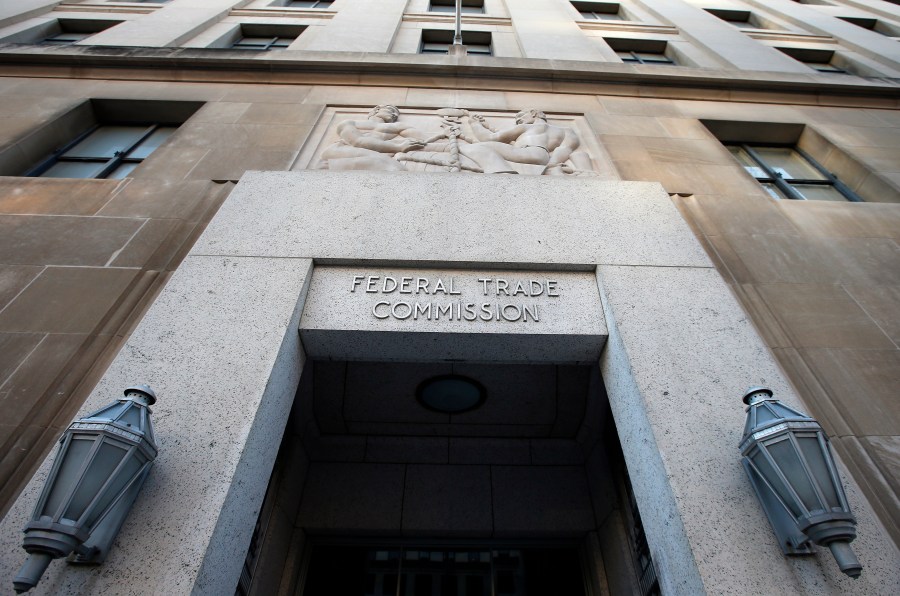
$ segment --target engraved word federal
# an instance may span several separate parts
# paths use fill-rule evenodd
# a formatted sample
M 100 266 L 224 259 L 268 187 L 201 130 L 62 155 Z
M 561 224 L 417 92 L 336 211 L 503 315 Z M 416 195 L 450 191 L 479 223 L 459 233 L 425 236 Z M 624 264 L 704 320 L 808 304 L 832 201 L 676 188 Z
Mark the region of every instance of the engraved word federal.
M 539 297 L 558 298 L 560 294 L 559 281 L 550 279 L 514 279 L 487 277 L 479 277 L 474 284 L 472 278 L 405 276 L 355 275 L 351 284 L 350 293 L 363 292 L 385 298 L 374 303 L 371 313 L 377 319 L 417 320 L 438 321 L 459 321 L 540 322 L 539 305 L 527 299 Z

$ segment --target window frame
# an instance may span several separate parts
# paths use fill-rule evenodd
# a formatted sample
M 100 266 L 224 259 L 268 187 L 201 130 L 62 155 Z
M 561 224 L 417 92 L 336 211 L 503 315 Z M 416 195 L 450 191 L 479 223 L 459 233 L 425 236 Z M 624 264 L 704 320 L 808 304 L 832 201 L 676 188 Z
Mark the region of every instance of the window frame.
M 819 163 L 803 149 L 791 144 L 765 143 L 724 142 L 725 147 L 737 147 L 746 152 L 757 165 L 767 175 L 763 177 L 753 176 L 756 181 L 762 185 L 773 184 L 784 197 L 790 200 L 808 201 L 816 199 L 807 199 L 794 189 L 793 185 L 831 186 L 849 202 L 865 202 L 861 197 Z M 812 167 L 823 176 L 823 179 L 787 179 L 782 176 L 760 156 L 755 147 L 790 149 L 797 153 Z M 746 172 L 748 167 L 741 164 Z
M 22 176 L 29 177 L 41 177 L 52 167 L 58 163 L 75 163 L 104 164 L 102 168 L 96 175 L 88 177 L 81 177 L 77 179 L 105 179 L 122 165 L 128 163 L 141 164 L 146 158 L 129 157 L 129 153 L 133 151 L 149 138 L 159 129 L 165 127 L 178 127 L 178 124 L 168 123 L 136 123 L 132 124 L 104 123 L 99 123 L 93 125 L 89 128 L 35 166 L 26 171 Z M 66 157 L 65 153 L 74 148 L 94 133 L 106 126 L 131 126 L 135 128 L 146 127 L 139 137 L 122 151 L 118 151 L 111 157 L 107 159 L 100 157 Z
M 231 44 L 230 48 L 235 49 L 253 51 L 269 51 L 273 49 L 287 49 L 296 38 L 284 36 L 265 37 L 261 36 L 246 36 L 242 35 Z M 247 39 L 268 39 L 268 42 L 258 43 L 242 43 Z M 288 43 L 284 43 L 286 39 Z
M 277 51 L 287 50 L 307 29 L 307 25 L 292 25 L 268 22 L 269 23 L 241 23 L 232 30 L 228 36 L 222 37 L 218 43 L 221 48 L 252 52 Z M 244 40 L 250 38 L 257 40 L 243 45 Z
M 449 49 L 453 44 L 454 31 L 442 29 L 423 29 L 421 33 L 418 54 L 449 55 Z M 493 37 L 490 32 L 462 30 L 463 45 L 467 48 L 468 55 L 481 56 L 493 56 Z M 446 43 L 447 47 L 447 51 L 440 51 L 425 49 L 425 44 L 446 44 L 443 40 L 437 41 L 425 39 L 430 36 L 446 36 L 450 39 Z M 486 44 L 482 43 L 473 43 L 472 36 L 485 36 L 490 42 Z M 486 47 L 488 51 L 472 51 L 473 47 L 483 48 Z
M 639 50 L 614 50 L 622 62 L 628 64 L 659 65 L 676 65 L 678 64 L 663 52 L 654 52 Z M 660 59 L 656 60 L 645 60 L 638 55 L 641 54 L 651 54 L 660 56 Z M 627 58 L 622 56 L 624 54 L 628 54 L 631 55 Z
M 791 58 L 818 72 L 829 74 L 845 74 L 852 75 L 853 73 L 845 68 L 838 66 L 834 63 L 834 59 L 839 55 L 837 51 L 829 49 L 782 47 L 775 48 Z
M 580 15 L 582 20 L 615 21 L 629 21 L 628 15 L 625 14 L 619 2 L 591 1 L 571 0 L 570 4 Z
M 463 0 L 461 13 L 464 15 L 469 14 L 485 14 L 484 0 Z M 428 0 L 428 7 L 427 11 L 430 12 L 446 14 L 451 13 L 455 14 L 455 0 L 451 0 L 446 4 L 440 2 L 440 0 L 435 4 L 434 0 Z M 436 10 L 433 8 L 435 5 L 448 7 L 452 10 Z
M 670 66 L 679 66 L 679 62 L 673 56 L 667 41 L 659 39 L 647 39 L 627 38 L 610 36 L 602 39 L 624 64 L 632 64 Z M 655 60 L 644 60 L 637 54 L 650 54 L 660 57 Z M 623 54 L 628 54 L 628 57 L 623 57 Z
M 292 6 L 292 0 L 288 0 L 280 3 L 276 2 L 271 5 L 279 5 L 288 8 L 303 10 L 330 10 L 334 0 L 309 0 L 312 2 L 312 6 Z M 327 4 L 324 6 L 318 6 L 318 4 L 323 4 Z

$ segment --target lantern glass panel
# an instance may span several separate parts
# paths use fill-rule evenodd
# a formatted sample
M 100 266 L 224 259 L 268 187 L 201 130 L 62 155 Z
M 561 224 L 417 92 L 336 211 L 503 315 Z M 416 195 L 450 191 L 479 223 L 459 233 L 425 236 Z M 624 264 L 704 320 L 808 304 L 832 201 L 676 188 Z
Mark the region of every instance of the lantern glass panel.
M 822 510 L 822 505 L 808 476 L 805 467 L 800 459 L 798 454 L 789 438 L 772 443 L 767 446 L 773 458 L 778 464 L 782 472 L 802 502 L 807 511 Z
M 135 451 L 126 460 L 114 479 L 99 498 L 96 505 L 93 509 L 85 522 L 85 527 L 92 527 L 99 517 L 144 465 L 145 461 L 144 457 L 138 457 L 140 451 Z
M 78 475 L 85 462 L 94 443 L 94 437 L 75 435 L 70 442 L 64 458 L 52 487 L 52 492 L 48 497 L 41 515 L 55 517 L 64 499 L 70 494 L 78 479 Z
M 116 421 L 120 423 L 136 429 L 136 430 L 140 428 L 141 420 L 141 408 L 137 407 L 130 407 L 122 417 Z
M 832 478 L 826 462 L 822 447 L 816 435 L 809 436 L 797 436 L 798 443 L 803 454 L 819 487 L 825 498 L 828 509 L 841 507 L 841 505 L 832 482 Z
M 794 498 L 788 489 L 780 479 L 775 469 L 770 463 L 761 449 L 756 449 L 754 453 L 750 456 L 752 462 L 757 468 L 762 476 L 767 480 L 795 518 L 801 517 L 802 513 L 797 506 Z
M 770 410 L 771 409 L 763 405 L 756 409 L 757 420 L 756 423 L 758 426 L 762 424 L 774 421 L 779 418 Z
M 101 487 L 110 477 L 123 458 L 127 451 L 121 447 L 108 441 L 104 441 L 90 465 L 68 508 L 64 517 L 73 520 L 79 520 L 87 507 L 98 494 Z

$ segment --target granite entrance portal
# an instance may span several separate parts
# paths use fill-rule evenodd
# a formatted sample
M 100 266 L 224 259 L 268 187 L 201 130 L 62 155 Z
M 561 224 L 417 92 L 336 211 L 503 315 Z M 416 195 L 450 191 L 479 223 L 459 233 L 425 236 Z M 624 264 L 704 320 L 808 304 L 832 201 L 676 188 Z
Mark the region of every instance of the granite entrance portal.
M 399 584 L 401 594 L 584 594 L 583 576 L 591 579 L 591 593 L 627 593 L 636 580 L 629 548 L 630 509 L 617 505 L 621 497 L 627 503 L 621 477 L 621 455 L 614 450 L 612 466 L 606 457 L 607 445 L 617 442 L 597 367 L 543 363 L 525 364 L 422 362 L 411 363 L 308 360 L 259 521 L 247 570 L 253 569 L 251 593 L 394 595 Z M 416 388 L 423 380 L 451 374 L 477 381 L 488 395 L 481 407 L 456 415 L 426 409 L 416 401 Z M 563 561 L 567 564 L 548 574 L 545 560 Z M 533 592 L 556 576 L 556 590 Z M 585 419 L 593 420 L 596 428 L 587 427 Z
M 621 448 L 664 594 L 744 593 L 749 584 L 759 593 L 801 592 L 811 581 L 830 594 L 848 590 L 849 581 L 829 559 L 784 559 L 743 474 L 736 450 L 745 417 L 739 399 L 747 385 L 769 385 L 788 403 L 797 402 L 782 373 L 664 191 L 657 183 L 615 182 L 580 176 L 506 176 L 325 170 L 296 172 L 250 172 L 244 175 L 96 387 L 84 408 L 91 409 L 139 378 L 161 396 L 153 411 L 161 453 L 135 509 L 102 569 L 51 566 L 38 593 L 101 594 L 139 583 L 166 593 L 229 594 L 237 584 L 258 519 L 268 520 L 262 542 L 289 544 L 284 561 L 270 561 L 273 578 L 303 559 L 305 545 L 349 535 L 374 539 L 373 548 L 400 547 L 423 550 L 432 538 L 447 552 L 477 540 L 510 550 L 523 538 L 539 539 L 538 547 L 578 545 L 596 582 L 613 590 L 627 540 L 607 527 L 628 501 L 617 489 L 616 453 Z M 896 576 L 895 549 L 852 480 L 846 486 L 860 523 L 856 550 L 867 571 L 852 589 L 875 594 Z M 473 378 L 486 387 L 488 398 L 478 410 L 443 418 L 416 403 L 413 388 L 422 380 L 450 372 Z M 46 472 L 46 462 L 0 525 L 1 569 L 9 577 L 21 564 L 18 534 Z

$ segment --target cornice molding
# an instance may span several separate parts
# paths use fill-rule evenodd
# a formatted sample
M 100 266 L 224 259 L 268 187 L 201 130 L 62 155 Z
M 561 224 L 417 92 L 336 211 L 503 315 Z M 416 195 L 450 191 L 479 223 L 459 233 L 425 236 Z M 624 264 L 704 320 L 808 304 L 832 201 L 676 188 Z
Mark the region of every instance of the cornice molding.
M 242 50 L 197 48 L 144 48 L 77 45 L 62 47 L 3 43 L 0 47 L 0 75 L 102 78 L 125 80 L 167 80 L 209 82 L 307 83 L 426 87 L 439 85 L 438 78 L 447 80 L 449 86 L 485 89 L 485 80 L 491 80 L 491 88 L 499 90 L 520 90 L 533 87 L 535 91 L 571 93 L 607 93 L 619 86 L 625 95 L 689 97 L 693 88 L 697 96 L 709 99 L 709 90 L 717 90 L 717 100 L 749 101 L 747 93 L 773 98 L 769 100 L 790 103 L 784 94 L 797 94 L 797 103 L 830 103 L 829 98 L 863 97 L 868 104 L 900 108 L 900 79 L 842 76 L 840 80 L 826 75 L 708 69 L 614 63 L 471 56 L 292 51 L 250 53 Z

